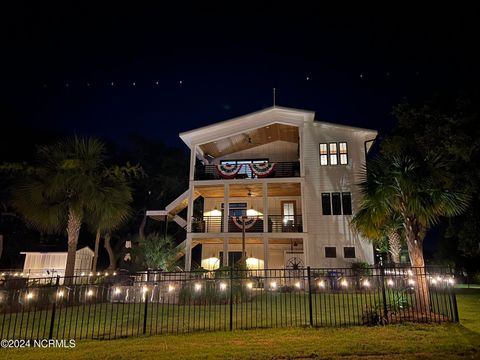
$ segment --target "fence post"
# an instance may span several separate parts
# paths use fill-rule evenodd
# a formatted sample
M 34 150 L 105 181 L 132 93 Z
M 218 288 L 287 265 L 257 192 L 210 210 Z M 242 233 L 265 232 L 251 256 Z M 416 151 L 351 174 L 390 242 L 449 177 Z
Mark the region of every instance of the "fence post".
M 52 339 L 53 337 L 53 331 L 55 318 L 56 306 L 57 296 L 59 285 L 59 278 L 61 278 L 57 275 L 56 281 L 55 292 L 53 298 L 52 312 L 51 315 L 49 333 L 49 339 Z
M 147 270 L 147 279 L 145 287 L 145 300 L 144 313 L 143 332 L 144 336 L 146 333 L 147 322 L 148 304 L 148 293 L 149 289 L 148 288 L 149 274 L 149 270 Z
M 308 285 L 308 289 L 309 307 L 309 314 L 310 326 L 314 327 L 313 326 L 313 315 L 312 296 L 311 277 L 311 270 L 309 265 L 307 268 Z
M 384 317 L 384 321 L 382 321 L 382 325 L 384 322 L 388 323 L 388 312 L 386 296 L 385 285 L 385 274 L 383 264 L 380 264 L 381 283 L 382 297 L 383 307 Z
M 234 271 L 232 267 L 230 270 L 230 285 L 229 304 L 229 330 L 232 331 L 233 329 L 233 271 Z

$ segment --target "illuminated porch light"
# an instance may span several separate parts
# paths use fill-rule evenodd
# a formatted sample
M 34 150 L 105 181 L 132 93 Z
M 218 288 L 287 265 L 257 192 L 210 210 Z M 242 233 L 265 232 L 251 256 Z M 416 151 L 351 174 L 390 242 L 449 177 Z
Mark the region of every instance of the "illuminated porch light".
M 323 288 L 325 288 L 325 282 L 322 280 L 318 282 L 318 287 Z
M 368 288 L 370 287 L 370 283 L 368 279 L 367 279 L 363 281 L 363 286 L 367 288 Z
M 270 283 L 271 290 L 272 288 L 274 291 L 277 287 L 277 283 L 274 281 Z
M 263 215 L 262 213 L 252 208 L 248 209 L 247 208 L 246 215 L 249 216 L 259 216 Z
M 221 283 L 220 284 L 220 290 L 225 291 L 227 287 L 227 284 L 223 282 Z
M 202 286 L 200 283 L 196 283 L 194 287 L 195 287 L 195 291 L 197 291 L 197 292 L 201 290 Z
M 346 279 L 343 279 L 340 284 L 341 284 L 342 287 L 348 287 L 348 283 Z
M 218 217 L 222 215 L 222 212 L 215 207 L 211 212 L 210 210 L 210 215 L 216 217 Z
M 168 284 L 168 292 L 171 292 L 175 290 L 175 287 L 174 286 L 170 284 L 169 286 Z
M 394 281 L 392 279 L 388 279 L 387 281 L 387 285 L 391 287 L 394 285 Z

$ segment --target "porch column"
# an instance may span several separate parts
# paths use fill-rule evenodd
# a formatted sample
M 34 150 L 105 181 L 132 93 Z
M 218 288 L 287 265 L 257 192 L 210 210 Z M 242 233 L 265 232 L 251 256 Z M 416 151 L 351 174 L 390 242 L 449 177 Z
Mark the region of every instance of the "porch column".
M 190 233 L 187 234 L 185 249 L 185 271 L 191 271 L 191 265 L 192 245 L 192 237 Z
M 223 220 L 223 262 L 222 266 L 229 266 L 228 262 L 229 238 L 227 234 L 228 234 L 229 217 L 229 184 L 225 183 L 227 184 L 224 184 L 224 197 Z
M 269 267 L 268 261 L 269 257 L 269 237 L 267 233 L 264 233 L 263 236 L 263 241 L 264 259 L 264 269 L 268 269 Z
M 263 231 L 264 233 L 268 233 L 269 231 L 268 227 L 269 221 L 268 197 L 268 183 L 265 181 L 262 185 L 263 206 Z

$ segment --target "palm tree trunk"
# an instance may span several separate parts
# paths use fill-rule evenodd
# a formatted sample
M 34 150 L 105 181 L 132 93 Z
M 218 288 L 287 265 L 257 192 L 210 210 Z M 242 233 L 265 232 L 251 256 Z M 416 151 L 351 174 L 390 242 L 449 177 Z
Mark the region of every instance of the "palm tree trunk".
M 81 218 L 73 209 L 69 209 L 67 227 L 68 245 L 68 249 L 66 266 L 65 273 L 65 283 L 71 283 L 72 278 L 74 275 L 76 254 L 78 241 L 81 225 Z
M 110 243 L 111 236 L 110 232 L 105 233 L 104 246 L 107 251 L 109 258 L 109 263 L 108 270 L 112 271 L 115 270 L 116 266 L 116 261 L 114 253 Z
M 94 257 L 93 261 L 92 270 L 95 274 L 97 267 L 98 257 L 99 251 L 100 235 L 100 231 L 101 230 L 97 229 L 95 241 Z
M 400 236 L 397 231 L 391 231 L 388 235 L 389 248 L 389 252 L 390 252 L 392 262 L 396 265 L 400 263 L 400 259 L 401 245 Z
M 430 313 L 430 305 L 429 290 L 427 280 L 427 275 L 425 269 L 423 250 L 423 242 L 419 235 L 418 227 L 416 225 L 411 219 L 407 218 L 406 221 L 406 237 L 409 255 L 413 272 L 414 280 L 416 308 L 420 310 L 425 316 Z

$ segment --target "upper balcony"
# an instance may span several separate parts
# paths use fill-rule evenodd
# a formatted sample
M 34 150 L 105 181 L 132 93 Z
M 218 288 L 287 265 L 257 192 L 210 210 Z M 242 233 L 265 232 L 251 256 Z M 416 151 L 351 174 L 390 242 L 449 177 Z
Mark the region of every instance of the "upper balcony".
M 240 179 L 271 178 L 275 178 L 300 177 L 300 161 L 280 162 L 272 163 L 260 161 L 247 161 L 241 160 L 237 161 L 233 160 L 226 163 L 216 165 L 214 164 L 210 165 L 196 164 L 194 180 L 217 180 Z

